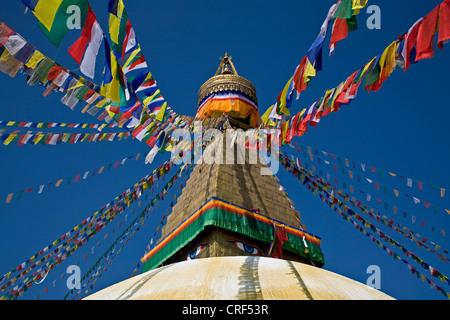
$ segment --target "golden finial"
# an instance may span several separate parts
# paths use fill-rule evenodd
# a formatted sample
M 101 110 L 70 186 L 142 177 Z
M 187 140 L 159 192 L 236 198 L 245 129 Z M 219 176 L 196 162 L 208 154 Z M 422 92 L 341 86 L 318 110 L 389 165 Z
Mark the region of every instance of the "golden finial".
M 231 61 L 232 57 L 230 56 L 228 56 L 227 51 L 222 59 L 221 57 L 220 59 L 221 63 L 220 64 L 215 74 L 215 75 L 226 74 L 233 74 L 238 75 L 233 62 Z
M 257 104 L 256 90 L 253 84 L 248 80 L 238 75 L 231 56 L 226 52 L 223 58 L 220 58 L 220 64 L 214 76 L 206 81 L 200 88 L 198 96 L 198 104 L 208 96 L 217 92 L 230 91 L 235 91 L 243 93 Z

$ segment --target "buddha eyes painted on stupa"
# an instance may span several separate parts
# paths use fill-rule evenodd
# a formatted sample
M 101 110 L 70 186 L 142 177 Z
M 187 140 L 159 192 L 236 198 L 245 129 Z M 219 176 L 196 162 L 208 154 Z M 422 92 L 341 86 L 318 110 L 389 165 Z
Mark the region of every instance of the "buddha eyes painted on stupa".
M 237 248 L 246 253 L 252 255 L 261 255 L 261 250 L 255 247 L 241 241 L 237 240 L 229 240 L 229 242 L 230 242 L 236 246 Z
M 207 244 L 202 244 L 198 246 L 194 250 L 187 254 L 186 259 L 187 261 L 191 260 L 195 258 L 199 255 L 206 245 Z
M 231 240 L 226 240 L 226 243 L 229 243 L 233 245 L 228 253 L 234 252 L 235 255 L 241 253 L 248 254 L 246 255 L 262 256 L 262 250 L 255 246 L 242 241 L 240 240 L 235 239 Z M 195 249 L 189 252 L 185 255 L 184 260 L 188 261 L 197 258 L 204 250 L 209 244 L 207 243 L 201 243 L 195 247 Z M 233 249 L 232 248 L 236 248 L 240 250 Z

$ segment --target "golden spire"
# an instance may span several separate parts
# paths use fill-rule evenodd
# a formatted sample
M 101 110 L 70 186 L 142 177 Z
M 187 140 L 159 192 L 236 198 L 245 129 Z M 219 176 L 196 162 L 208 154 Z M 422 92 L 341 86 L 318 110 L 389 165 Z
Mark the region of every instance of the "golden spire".
M 219 59 L 221 62 L 214 76 L 207 80 L 200 88 L 198 95 L 198 105 L 207 97 L 215 93 L 227 91 L 233 91 L 241 93 L 248 97 L 257 105 L 258 101 L 257 100 L 256 90 L 253 84 L 248 80 L 243 77 L 239 76 L 237 72 L 231 56 L 230 57 L 226 52 L 224 57 Z
M 238 75 L 233 62 L 230 60 L 233 58 L 226 53 L 225 52 L 225 56 L 222 58 L 220 58 L 221 63 L 220 64 L 215 74 L 216 76 L 220 74 L 233 74 Z M 231 67 L 231 71 L 230 69 Z

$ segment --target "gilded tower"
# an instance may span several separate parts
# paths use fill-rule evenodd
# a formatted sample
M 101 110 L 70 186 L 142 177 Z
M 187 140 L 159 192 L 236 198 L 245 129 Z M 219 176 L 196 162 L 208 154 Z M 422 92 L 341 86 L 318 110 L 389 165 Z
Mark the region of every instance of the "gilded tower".
M 202 163 L 196 164 L 164 227 L 161 238 L 155 248 L 144 257 L 145 264 L 144 271 L 163 265 L 185 260 L 212 257 L 237 256 L 246 255 L 276 257 L 320 266 L 324 263 L 320 245 L 321 239 L 313 234 L 308 233 L 292 203 L 278 183 L 275 176 L 261 174 L 263 168 L 268 166 L 258 158 L 251 163 L 249 151 L 245 153 L 240 164 L 237 157 L 238 147 L 236 142 L 227 144 L 225 132 L 214 140 L 221 139 L 217 145 L 221 152 L 220 156 L 223 161 L 227 154 L 232 154 L 231 163 L 226 161 L 210 164 Z M 257 104 L 256 89 L 250 81 L 238 75 L 231 57 L 225 54 L 214 76 L 200 86 L 196 118 L 227 116 L 231 126 L 241 130 L 236 133 L 244 134 L 246 130 L 259 127 L 260 115 Z

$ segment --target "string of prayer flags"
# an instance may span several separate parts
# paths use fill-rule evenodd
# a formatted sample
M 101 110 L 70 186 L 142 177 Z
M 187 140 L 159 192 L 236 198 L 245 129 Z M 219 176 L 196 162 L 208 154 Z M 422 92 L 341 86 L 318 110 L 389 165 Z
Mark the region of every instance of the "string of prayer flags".
M 336 47 L 338 42 L 344 39 L 348 36 L 348 32 L 356 31 L 357 27 L 356 15 L 365 7 L 368 1 L 366 0 L 357 1 L 349 0 L 342 0 L 340 4 L 335 13 L 330 42 L 330 54 L 334 51 Z
M 311 158 L 312 155 L 312 150 L 314 150 L 314 154 L 317 155 L 321 152 L 326 157 L 330 156 L 333 160 L 337 159 L 340 164 L 344 158 L 346 163 L 346 168 L 350 167 L 350 161 L 351 161 L 353 170 L 359 168 L 364 172 L 369 170 L 373 173 L 377 173 L 379 177 L 383 176 L 384 172 L 388 172 L 390 176 L 398 178 L 405 182 L 406 186 L 410 188 L 416 185 L 418 190 L 423 190 L 424 184 L 430 187 L 431 189 L 440 191 L 440 196 L 442 199 L 445 195 L 445 188 L 438 187 L 434 185 L 395 173 L 388 171 L 378 169 L 375 167 L 353 161 L 327 152 L 314 149 L 300 145 L 300 149 L 298 144 L 294 142 L 295 148 L 302 154 L 302 149 L 307 151 Z M 439 210 L 447 214 L 450 214 L 448 210 L 435 205 L 428 201 L 413 196 L 403 192 L 401 193 L 409 199 L 413 200 L 415 204 L 422 203 L 427 208 L 432 208 L 436 212 Z M 381 186 L 379 182 L 366 178 L 366 181 L 374 185 L 376 190 L 380 191 L 382 189 L 386 194 L 389 189 L 393 191 L 396 197 L 400 196 L 400 191 L 386 185 Z M 349 175 L 353 172 L 343 168 L 340 169 L 343 170 L 348 171 Z M 360 176 L 356 174 L 358 181 L 362 180 Z M 323 161 L 326 165 L 331 164 L 327 161 Z M 336 172 L 338 167 L 333 167 Z
M 29 193 L 34 190 L 37 191 L 37 194 L 41 194 L 48 189 L 52 188 L 52 186 L 57 187 L 69 185 L 72 183 L 76 183 L 81 180 L 85 180 L 98 174 L 102 174 L 105 170 L 109 172 L 112 168 L 117 169 L 119 165 L 124 165 L 128 159 L 133 159 L 133 158 L 137 161 L 142 153 L 139 153 L 136 155 L 126 157 L 121 160 L 111 163 L 107 165 L 103 165 L 97 168 L 92 170 L 88 170 L 78 174 L 71 176 L 67 178 L 61 179 L 43 184 L 38 185 L 38 186 L 25 189 L 17 193 L 9 193 L 6 197 L 0 196 L 0 199 L 5 198 L 8 205 L 16 194 L 16 200 L 20 200 L 24 193 Z M 63 184 L 64 180 L 66 182 Z
M 415 204 L 421 203 L 419 202 L 425 203 L 425 208 L 429 208 L 432 206 L 435 213 L 440 209 L 444 212 L 448 213 L 447 209 L 440 208 L 419 198 L 413 197 L 405 193 L 403 193 L 408 199 L 413 198 Z M 310 146 L 308 150 L 311 162 L 317 161 L 320 165 L 322 162 L 328 165 L 332 164 L 326 160 L 322 160 L 320 157 L 312 155 Z M 387 210 L 392 207 L 394 214 L 397 214 L 398 209 L 396 206 L 390 205 L 386 202 L 384 202 L 380 199 L 376 198 L 376 199 L 380 204 L 384 204 L 384 209 Z M 368 178 L 364 177 L 365 181 L 371 184 L 375 184 L 375 189 L 381 191 L 381 186 L 378 182 Z M 387 194 L 389 190 L 393 190 L 396 197 L 400 196 L 399 195 L 399 191 L 383 184 L 383 191 Z M 424 229 L 426 225 L 428 225 L 433 232 L 436 232 L 437 229 L 435 225 L 431 224 L 426 224 L 422 219 L 420 226 Z M 353 172 L 342 167 L 340 167 L 343 174 L 348 173 L 349 177 L 353 180 Z M 367 201 L 371 202 L 372 195 L 369 193 L 360 189 L 358 191 L 362 194 L 366 194 Z M 296 147 L 305 159 L 308 159 L 306 152 L 302 152 L 302 151 Z M 443 229 L 439 229 L 442 237 L 446 237 L 446 231 Z M 349 188 L 351 193 L 356 192 L 354 186 L 350 184 Z M 408 217 L 408 213 L 406 211 L 402 211 L 403 217 L 406 218 Z M 412 223 L 414 224 L 416 220 L 415 216 L 411 214 Z M 338 172 L 338 168 L 334 163 L 333 166 L 334 172 Z M 361 177 L 357 173 L 356 175 L 358 182 L 362 181 Z M 330 175 L 331 174 L 327 173 L 327 180 L 330 181 L 332 180 Z M 339 186 L 338 180 L 335 176 L 334 179 L 334 183 Z M 370 167 L 372 172 L 376 172 L 376 168 Z M 314 149 L 314 153 L 318 155 L 318 150 Z M 345 182 L 342 182 L 343 187 L 346 188 Z M 335 160 L 337 158 L 332 154 L 330 154 Z M 356 163 L 352 162 L 355 167 L 356 169 Z M 342 158 L 338 157 L 340 163 Z M 362 168 L 365 168 L 365 165 L 362 165 Z M 319 175 L 323 175 L 320 172 L 319 170 Z M 307 167 L 307 163 L 303 164 Z M 305 148 L 302 146 L 303 150 Z
M 47 57 L 34 48 L 31 44 L 27 43 L 14 57 L 4 46 L 0 48 L 4 48 L 2 57 L 7 53 L 7 59 L 0 59 L 0 71 L 14 77 L 20 69 L 27 77 L 27 84 L 31 86 L 40 83 L 45 89 L 44 96 L 53 91 L 58 91 L 66 93 L 61 101 L 72 109 L 80 101 L 85 101 L 86 105 L 82 112 L 87 112 L 93 116 L 110 104 L 110 100 L 99 94 L 99 87 L 87 80 L 80 77 Z M 2 29 L 8 26 L 3 21 L 0 25 Z M 101 118 L 108 122 L 111 120 L 106 118 L 107 114 Z M 23 49 L 27 52 L 22 54 Z
M 133 186 L 125 191 L 81 223 L 46 247 L 12 270 L 0 278 L 0 284 L 7 279 L 9 280 L 0 286 L 0 291 L 4 292 L 7 288 L 21 279 L 26 278 L 19 286 L 21 288 L 31 286 L 33 282 L 37 281 L 50 270 L 74 253 L 79 248 L 116 217 L 120 213 L 121 213 L 135 201 L 142 196 L 144 192 L 163 176 L 168 173 L 173 166 L 172 161 L 167 161 L 154 170 L 152 174 L 143 178 Z M 43 266 L 33 273 L 33 277 L 25 277 L 33 270 L 45 262 L 50 266 L 42 271 Z M 13 291 L 5 296 L 12 298 L 19 293 Z M 185 166 L 182 166 L 179 170 L 184 170 Z M 17 272 L 21 273 L 11 278 Z M 38 260 L 39 256 L 43 257 Z
M 433 57 L 435 53 L 433 43 L 435 34 L 438 32 L 437 46 L 441 49 L 443 49 L 445 43 L 447 43 L 450 38 L 450 0 L 445 0 L 424 17 L 419 19 L 401 38 L 400 50 L 399 51 L 403 61 L 403 67 L 405 71 L 409 68 L 411 63 L 417 62 L 424 59 L 428 59 Z
M 359 10 L 365 7 L 367 0 L 358 1 L 346 0 L 340 0 L 331 6 L 321 27 L 319 34 L 316 39 L 310 47 L 300 63 L 296 68 L 293 75 L 279 95 L 275 104 L 266 112 L 268 113 L 263 119 L 263 123 L 266 125 L 275 123 L 283 117 L 280 116 L 290 116 L 289 110 L 292 103 L 294 90 L 299 98 L 301 92 L 305 90 L 312 78 L 316 76 L 317 72 L 322 70 L 322 48 L 330 25 L 333 24 L 333 28 L 330 43 L 330 53 L 334 50 L 337 41 L 341 40 L 347 36 L 348 24 L 352 25 L 350 32 L 357 28 L 355 16 L 359 13 Z M 340 26 L 345 26 L 346 30 L 345 34 L 336 37 L 338 33 L 342 33 Z M 344 15 L 346 17 L 349 11 L 349 15 L 348 20 L 342 18 Z M 345 20 L 345 24 L 340 22 Z
M 419 273 L 419 271 L 410 265 L 406 259 L 401 258 L 398 254 L 391 250 L 385 245 L 375 237 L 368 232 L 362 228 L 367 228 L 366 224 L 362 223 L 363 227 L 362 227 L 357 223 L 350 218 L 351 215 L 346 214 L 344 211 L 335 206 L 328 200 L 324 196 L 320 195 L 321 200 L 330 205 L 331 208 L 338 212 L 342 216 L 344 220 L 348 221 L 359 231 L 368 236 L 371 241 L 375 243 L 386 252 L 395 259 L 400 261 L 404 263 L 410 271 L 423 281 L 427 281 L 431 289 L 435 289 L 443 294 L 446 298 L 450 299 L 450 294 L 445 291 L 440 287 L 436 285 L 434 281 L 429 279 L 423 274 Z M 420 260 L 413 256 L 415 261 L 421 264 L 422 267 L 428 271 L 434 276 L 439 278 L 441 282 L 448 282 L 448 278 L 440 273 L 436 273 L 434 269 L 430 266 L 429 266 L 424 262 L 418 262 L 422 260 Z M 389 237 L 384 236 L 384 234 L 380 232 L 380 237 L 386 239 L 384 240 L 392 245 Z M 406 252 L 407 257 L 409 252 Z
M 58 47 L 66 35 L 69 29 L 68 24 L 72 18 L 72 6 L 76 6 L 80 25 L 78 27 L 82 29 L 80 37 L 69 48 L 68 52 L 80 66 L 80 71 L 85 75 L 94 79 L 96 59 L 102 41 L 104 37 L 102 29 L 90 7 L 87 0 L 39 0 L 37 1 L 21 0 L 33 13 L 38 18 L 40 28 L 46 36 L 54 45 Z
M 343 216 L 345 220 L 352 222 L 358 230 L 366 234 L 369 233 L 363 228 L 368 228 L 373 231 L 378 232 L 379 236 L 382 238 L 392 246 L 396 246 L 402 249 L 405 254 L 419 264 L 434 277 L 438 278 L 443 282 L 447 282 L 450 286 L 450 279 L 428 264 L 417 256 L 410 252 L 397 242 L 375 227 L 359 216 L 357 216 L 358 220 L 362 222 L 362 227 L 352 221 L 349 215 L 356 216 L 356 214 L 352 211 L 342 202 L 335 197 L 333 192 L 329 193 L 327 184 L 323 182 L 312 173 L 300 168 L 297 168 L 295 164 L 290 161 L 288 157 L 281 157 L 283 166 L 292 174 L 297 178 L 311 191 L 315 194 L 319 194 L 320 198 L 329 205 L 331 209 L 339 212 Z M 383 246 L 386 252 L 403 262 L 408 262 L 404 259 L 399 259 L 399 256 L 385 246 Z M 442 292 L 446 297 L 450 299 L 450 295 L 438 286 L 432 286 L 438 291 Z M 422 279 L 426 279 L 430 284 L 432 280 L 427 279 L 423 274 Z M 413 274 L 418 272 L 415 268 Z M 377 240 L 377 244 L 383 244 Z M 375 243 L 376 238 L 372 237 Z M 412 267 L 408 264 L 411 270 Z
M 423 237 L 417 233 L 405 227 L 391 219 L 381 214 L 373 208 L 368 209 L 369 207 L 362 202 L 353 196 L 346 194 L 340 189 L 336 191 L 336 195 L 337 194 L 345 199 L 345 204 L 350 203 L 353 207 L 361 209 L 361 212 L 366 213 L 373 219 L 375 219 L 382 224 L 404 236 L 410 240 L 415 242 L 418 246 L 438 255 L 440 260 L 448 263 L 448 258 L 447 258 L 436 251 L 440 249 L 446 254 L 448 254 L 448 250 L 444 249 L 439 245 L 430 240 Z M 336 178 L 330 180 L 331 176 L 327 175 L 327 179 L 334 182 L 334 183 L 338 188 L 340 186 Z M 427 242 L 435 248 L 434 250 L 429 248 L 425 243 Z M 371 201 L 371 195 L 367 193 L 367 201 Z M 420 226 L 425 227 L 425 223 L 423 220 Z M 422 238 L 419 242 L 416 238 Z M 361 190 L 360 191 L 362 193 L 366 193 Z M 394 228 L 394 224 L 398 226 Z M 320 171 L 319 172 L 319 176 L 321 176 Z M 304 166 L 307 167 L 305 162 Z M 329 187 L 333 188 L 330 184 Z M 314 173 L 314 166 L 313 171 Z
M 75 144 L 81 142 L 93 142 L 108 141 L 110 142 L 118 140 L 126 139 L 132 135 L 128 132 L 112 133 L 66 133 L 36 132 L 28 131 L 25 133 L 20 133 L 23 131 L 17 130 L 11 133 L 5 133 L 0 131 L 0 141 L 6 146 L 16 141 L 18 146 L 22 146 L 26 144 L 37 145 L 37 144 L 50 145 L 55 145 L 63 143 Z
M 408 32 L 392 43 L 380 54 L 375 57 L 341 83 L 336 87 L 325 92 L 324 96 L 310 106 L 307 113 L 303 110 L 294 116 L 284 121 L 281 116 L 290 114 L 278 110 L 276 106 L 284 106 L 283 101 L 279 101 L 271 107 L 263 117 L 264 126 L 273 125 L 282 121 L 281 126 L 287 127 L 280 132 L 280 140 L 282 144 L 289 143 L 293 137 L 303 135 L 307 130 L 307 125 L 316 126 L 322 117 L 334 111 L 338 111 L 342 104 L 347 105 L 356 97 L 360 85 L 364 83 L 364 88 L 369 91 L 378 91 L 397 65 L 406 71 L 409 67 L 411 62 L 417 62 L 423 59 L 434 57 L 433 44 L 433 36 L 439 30 L 438 43 L 439 48 L 443 49 L 443 44 L 450 40 L 450 0 L 445 0 L 424 18 L 419 19 Z M 354 18 L 347 20 L 357 2 L 349 0 L 343 0 L 335 15 L 334 28 L 333 32 L 339 34 L 339 30 L 348 27 L 348 23 Z M 293 77 L 294 87 L 298 92 L 305 89 L 305 83 L 304 77 L 307 67 L 308 59 L 304 59 Z M 283 131 L 291 134 L 282 135 Z M 284 97 L 281 93 L 279 98 Z M 306 72 L 310 77 L 311 73 Z
M 107 76 L 104 80 L 102 89 L 91 82 L 77 75 L 58 64 L 41 53 L 27 42 L 20 51 L 14 57 L 4 46 L 0 46 L 3 52 L 0 56 L 0 71 L 14 77 L 19 70 L 26 75 L 27 84 L 32 85 L 41 84 L 45 89 L 43 95 L 45 96 L 54 91 L 59 91 L 66 94 L 60 101 L 73 110 L 80 101 L 84 101 L 86 104 L 81 112 L 86 112 L 92 116 L 97 116 L 98 120 L 108 123 L 113 121 L 124 128 L 140 141 L 144 142 L 153 148 L 158 134 L 163 130 L 167 136 L 162 147 L 159 152 L 165 152 L 166 148 L 171 146 L 171 132 L 177 128 L 186 128 L 193 132 L 195 120 L 201 121 L 203 126 L 229 126 L 226 117 L 198 119 L 192 117 L 175 114 L 167 104 L 163 109 L 165 101 L 158 98 L 152 101 L 152 110 L 140 103 L 134 94 L 135 104 L 132 98 L 125 106 L 115 106 L 113 101 L 101 94 L 101 92 L 125 100 L 127 95 L 133 90 L 128 82 L 124 85 L 126 80 L 114 55 L 110 55 L 110 64 L 105 68 L 111 72 L 111 76 Z M 141 92 L 145 94 L 153 94 L 156 87 L 150 73 L 145 73 L 144 82 L 139 85 L 139 80 L 134 84 L 142 87 Z M 4 23 L 0 22 L 2 33 L 0 34 L 1 44 L 5 44 L 15 32 Z M 4 138 L 9 140 L 17 138 L 13 135 Z M 28 136 L 20 137 L 27 142 Z M 120 93 L 114 92 L 120 86 Z M 38 139 L 42 140 L 42 135 L 38 135 Z M 158 116 L 162 122 L 154 118 Z M 105 40 L 105 46 L 109 45 Z M 113 74 L 117 75 L 113 79 Z M 121 74 L 118 78 L 117 73 Z
M 14 127 L 31 128 L 40 128 L 44 129 L 53 128 L 68 128 L 96 129 L 101 132 L 103 129 L 118 128 L 122 128 L 123 126 L 116 123 L 109 124 L 105 123 L 101 124 L 77 123 L 70 123 L 48 122 L 34 122 L 18 121 L 14 121 L 0 120 L 0 126 Z
M 81 278 L 82 287 L 84 288 L 90 284 L 91 291 L 96 281 L 101 275 L 101 270 L 105 271 L 104 266 L 106 263 L 111 264 L 111 260 L 120 252 L 120 248 L 115 254 L 115 252 L 120 244 L 122 249 L 124 246 L 136 232 L 140 230 L 140 225 L 144 225 L 144 219 L 148 219 L 149 214 L 161 199 L 155 196 L 149 202 L 140 213 L 121 234 L 117 237 L 113 243 L 105 252 L 89 269 Z M 168 191 L 174 184 L 170 182 L 173 181 L 184 171 L 184 168 L 180 168 L 163 188 L 157 194 L 161 194 L 164 190 Z M 65 296 L 64 300 L 68 299 L 69 295 L 75 292 L 72 288 Z M 80 291 L 73 297 L 82 299 L 81 295 L 79 298 Z M 89 277 L 92 273 L 94 275 Z M 85 278 L 88 280 L 84 282 Z
M 348 195 L 341 190 L 331 186 L 331 184 L 321 180 L 321 183 L 327 184 L 325 187 L 334 191 L 335 196 L 339 196 L 343 198 L 343 203 L 347 204 L 350 203 L 355 209 L 359 208 L 362 213 L 367 213 L 371 218 L 376 220 L 390 229 L 395 231 L 414 242 L 420 247 L 425 249 L 435 254 L 439 257 L 439 260 L 448 263 L 448 258 L 437 251 L 441 250 L 448 255 L 448 251 L 432 241 L 423 237 L 420 235 L 383 215 L 383 216 L 376 210 L 367 206 L 353 196 Z M 290 162 L 288 156 L 284 154 L 280 154 L 281 163 L 288 171 L 297 168 L 308 168 L 307 163 L 302 164 L 299 160 L 292 156 Z M 296 167 L 289 166 L 291 162 L 296 164 Z M 429 243 L 434 249 L 429 248 L 425 243 Z M 339 186 L 336 178 L 334 178 L 336 186 Z M 327 179 L 330 180 L 330 177 L 327 173 Z M 367 201 L 371 201 L 369 197 Z M 319 172 L 319 176 L 321 176 L 320 171 Z M 314 173 L 314 166 L 313 168 L 312 167 Z M 397 227 L 394 226 L 395 223 Z
M 38 26 L 44 34 L 55 46 L 59 47 L 62 41 L 65 37 L 69 29 L 67 26 L 68 21 L 70 21 L 73 12 L 67 9 L 72 5 L 76 5 L 80 9 L 80 21 L 84 21 L 83 16 L 85 16 L 85 9 L 87 4 L 87 0 L 22 0 L 23 4 L 32 11 L 38 20 Z

